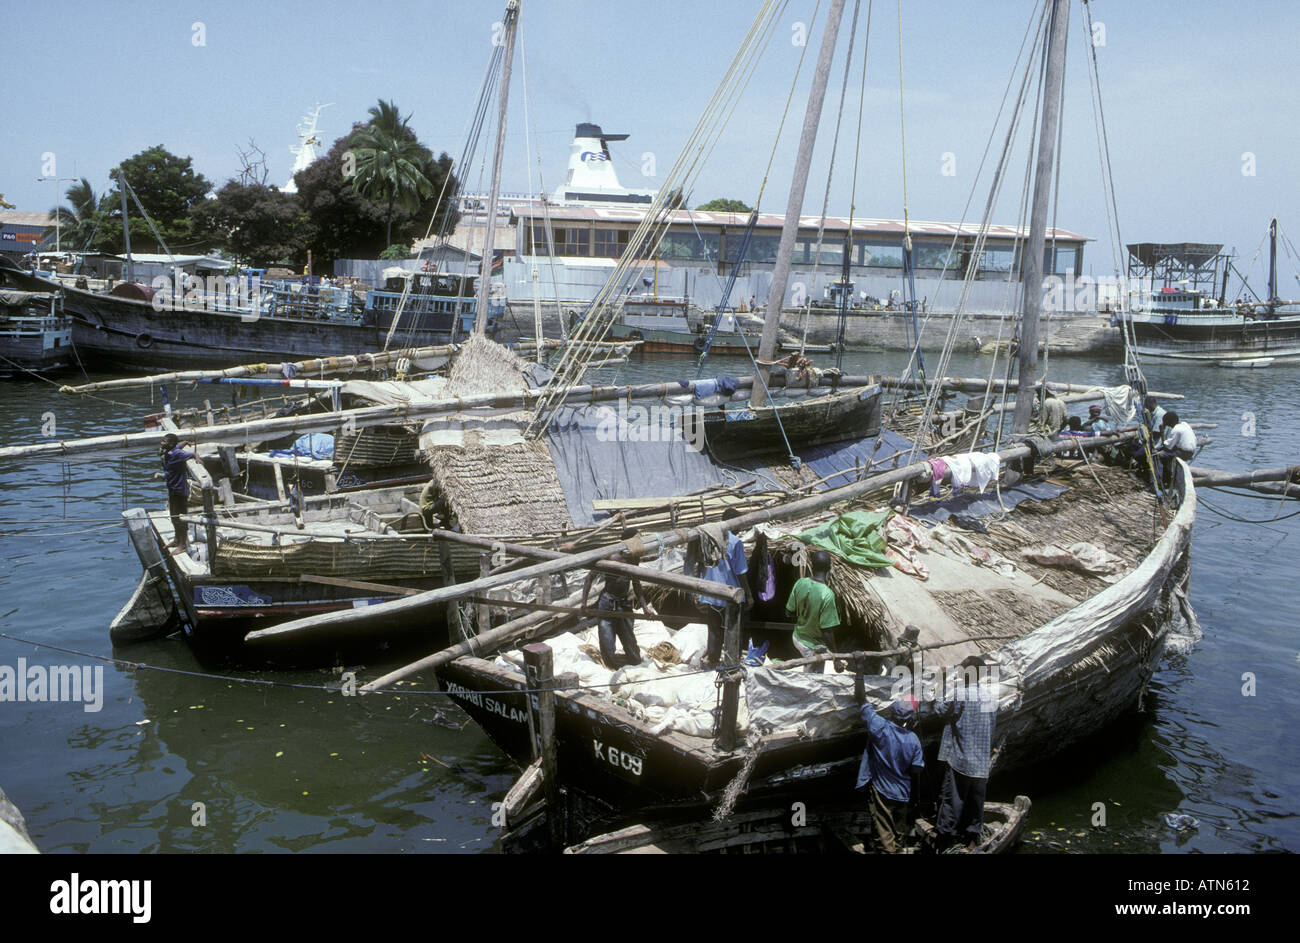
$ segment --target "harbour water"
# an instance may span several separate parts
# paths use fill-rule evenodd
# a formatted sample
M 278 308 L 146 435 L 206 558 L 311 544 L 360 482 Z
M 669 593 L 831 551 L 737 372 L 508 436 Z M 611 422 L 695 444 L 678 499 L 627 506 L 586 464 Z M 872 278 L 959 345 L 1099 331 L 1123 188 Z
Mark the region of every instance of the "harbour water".
M 32 839 L 45 852 L 475 852 L 499 849 L 493 810 L 517 772 L 481 732 L 422 679 L 389 697 L 343 697 L 336 671 L 226 672 L 215 677 L 196 662 L 182 641 L 174 637 L 116 652 L 139 666 L 104 664 L 101 710 L 80 703 L 0 702 L 0 785 L 25 814 Z M 1203 491 L 1193 544 L 1192 596 L 1205 636 L 1190 652 L 1169 655 L 1153 680 L 1146 713 L 1059 757 L 1051 767 L 991 788 L 990 799 L 1026 792 L 1035 800 L 1022 852 L 1300 851 L 1300 638 L 1300 598 L 1295 591 L 1300 525 L 1294 506 Z M 128 460 L 67 466 L 0 464 L 0 632 L 64 650 L 0 638 L 0 665 L 103 665 L 83 655 L 113 656 L 106 626 L 137 584 L 139 565 L 119 520 L 123 507 L 163 505 L 164 491 L 148 455 Z M 1220 423 L 1197 463 L 1227 469 L 1292 465 L 1300 454 L 1300 419 L 1290 406 L 1300 369 L 1232 370 L 1148 363 L 1149 386 L 1187 395 L 1177 408 L 1185 419 Z M 43 426 L 62 439 L 139 428 L 141 417 L 162 407 L 146 395 L 111 393 L 100 399 L 66 397 L 42 381 L 12 381 L 0 399 L 0 443 L 42 442 Z M 603 372 L 601 381 L 650 380 L 694 374 L 693 357 L 645 359 Z M 1075 358 L 1052 361 L 1052 379 L 1114 384 L 1123 380 L 1114 362 Z M 850 372 L 898 372 L 906 355 L 857 352 L 844 358 Z M 992 357 L 958 356 L 948 373 L 987 376 Z M 362 683 L 401 661 L 397 659 L 347 666 Z M 709 373 L 736 372 L 741 362 L 715 359 Z

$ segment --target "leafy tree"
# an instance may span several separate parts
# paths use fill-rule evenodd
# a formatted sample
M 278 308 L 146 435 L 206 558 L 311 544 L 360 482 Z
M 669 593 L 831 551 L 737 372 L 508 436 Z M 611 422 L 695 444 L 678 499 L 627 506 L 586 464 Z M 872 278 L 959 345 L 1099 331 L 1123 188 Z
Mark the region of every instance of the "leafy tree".
M 295 267 L 306 261 L 306 220 L 297 199 L 272 187 L 232 179 L 219 190 L 215 198 L 206 200 L 192 208 L 191 219 L 194 238 L 206 249 L 216 248 L 227 251 L 237 260 L 253 267 L 266 267 L 277 262 L 291 262 Z
M 370 111 L 371 123 L 355 125 L 349 134 L 335 141 L 327 154 L 294 177 L 302 210 L 310 222 L 306 240 L 315 261 L 323 266 L 340 257 L 376 257 L 391 245 L 404 245 L 426 233 L 431 218 L 435 218 L 434 231 L 453 227 L 458 217 L 455 207 L 458 183 L 451 173 L 451 159 L 444 153 L 436 159 L 418 140 L 392 103 L 382 101 Z M 420 172 L 429 185 L 422 190 L 387 188 L 385 166 L 397 172 L 405 160 L 414 163 L 418 152 Z M 367 155 L 367 143 L 395 143 L 396 160 L 378 153 Z M 375 169 L 368 185 L 361 184 L 362 170 L 369 165 Z
M 717 198 L 698 206 L 696 210 L 719 212 L 746 213 L 752 212 L 752 208 L 739 199 Z
M 97 248 L 109 248 L 112 244 L 105 239 L 108 233 L 104 226 L 110 215 L 107 195 L 96 195 L 92 186 L 86 178 L 82 178 L 67 189 L 66 194 L 68 205 L 61 205 L 51 208 L 49 213 L 59 219 L 59 240 L 71 248 L 80 251 L 88 251 L 93 239 Z M 54 239 L 55 230 L 51 229 L 46 235 L 46 241 Z
M 356 163 L 355 186 L 360 194 L 373 197 L 385 204 L 385 241 L 392 244 L 392 219 L 395 206 L 411 211 L 417 209 L 422 201 L 433 195 L 433 185 L 425 172 L 434 164 L 431 152 L 418 141 L 408 125 L 410 115 L 402 119 L 395 103 L 381 101 L 369 109 L 372 121 L 352 134 L 352 145 Z
M 115 180 L 119 171 L 124 173 L 127 181 L 170 249 L 190 248 L 190 210 L 203 200 L 212 188 L 208 180 L 193 170 L 191 157 L 182 158 L 169 152 L 161 145 L 156 145 L 123 161 L 113 175 Z M 163 252 L 147 222 L 139 218 L 137 209 L 128 197 L 132 244 L 136 251 Z M 110 206 L 120 206 L 120 186 L 109 193 L 108 202 Z M 117 244 L 121 245 L 120 211 L 118 209 Z
M 410 249 L 407 245 L 396 244 L 389 246 L 380 253 L 379 258 L 382 260 L 401 260 L 409 258 L 411 254 Z

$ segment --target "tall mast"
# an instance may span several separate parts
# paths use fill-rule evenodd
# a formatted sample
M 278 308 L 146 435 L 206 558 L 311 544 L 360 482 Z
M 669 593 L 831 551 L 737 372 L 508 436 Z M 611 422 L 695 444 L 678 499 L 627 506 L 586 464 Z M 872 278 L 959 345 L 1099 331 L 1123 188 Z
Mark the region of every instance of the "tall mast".
M 491 187 L 488 204 L 484 246 L 482 258 L 476 317 L 474 332 L 481 335 L 485 333 L 488 313 L 488 301 L 494 250 L 494 234 L 507 122 L 507 107 L 514 45 L 519 13 L 519 0 L 508 0 L 503 20 L 504 36 L 503 63 L 499 89 L 499 108 Z
M 767 303 L 759 356 L 760 360 L 772 360 L 777 347 L 781 312 L 785 296 L 794 244 L 797 234 L 809 170 L 845 0 L 832 0 L 823 37 L 803 125 L 785 217 Z M 758 407 L 764 403 L 764 392 L 770 373 L 770 367 L 760 365 L 750 400 L 751 406 Z
M 1050 200 L 1060 113 L 1061 89 L 1068 24 L 1069 0 L 1053 0 L 1053 8 L 1048 27 L 1049 33 L 1042 113 L 1039 133 L 1029 237 L 1022 263 L 1024 305 L 1020 331 L 1018 376 L 1019 384 L 1012 424 L 1013 433 L 1028 432 L 1038 379 L 1038 331 L 1043 299 L 1042 285 L 1046 226 Z
M 1276 277 L 1277 255 L 1277 219 L 1273 218 L 1270 225 L 1270 256 L 1269 279 L 1268 301 L 1270 305 L 1275 304 L 1278 298 Z
M 134 280 L 133 264 L 130 241 L 126 186 L 124 174 L 119 167 L 118 172 L 118 180 L 122 206 L 122 220 L 126 260 L 125 281 L 130 282 Z

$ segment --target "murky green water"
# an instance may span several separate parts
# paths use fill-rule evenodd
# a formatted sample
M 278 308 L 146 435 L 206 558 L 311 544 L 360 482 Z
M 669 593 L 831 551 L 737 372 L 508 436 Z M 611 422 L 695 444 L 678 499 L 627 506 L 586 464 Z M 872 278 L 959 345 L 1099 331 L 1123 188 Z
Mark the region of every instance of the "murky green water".
M 118 653 L 141 663 L 196 672 L 199 676 L 105 666 L 102 710 L 87 713 L 81 704 L 0 703 L 0 785 L 26 814 L 33 838 L 44 851 L 476 851 L 497 848 L 491 808 L 513 781 L 514 768 L 477 729 L 441 699 L 417 694 L 358 699 L 318 688 L 338 685 L 338 676 L 326 670 L 238 675 L 307 687 L 253 685 L 205 676 L 183 642 L 170 638 Z M 1271 502 L 1205 492 L 1194 538 L 1192 596 L 1206 636 L 1190 654 L 1170 656 L 1153 680 L 1148 713 L 1065 755 L 1052 769 L 994 788 L 991 799 L 1026 791 L 1035 801 L 1024 851 L 1199 851 L 1300 850 L 1300 671 L 1296 583 L 1300 525 Z M 135 586 L 140 568 L 117 517 L 124 506 L 162 505 L 162 483 L 152 480 L 154 462 L 147 458 L 103 464 L 0 466 L 0 632 L 97 655 L 112 655 L 106 626 Z M 1300 421 L 1292 408 L 1300 367 L 1253 371 L 1147 365 L 1151 388 L 1185 392 L 1184 417 L 1221 423 L 1199 463 L 1223 468 L 1272 467 L 1300 461 Z M 60 438 L 138 429 L 140 417 L 161 407 L 136 394 L 107 394 L 120 403 L 62 397 L 48 383 L 17 381 L 0 386 L 0 443 L 37 442 L 52 411 Z M 0 638 L 0 664 L 95 664 L 86 659 Z M 1053 378 L 1117 384 L 1123 375 L 1112 363 L 1057 359 Z M 605 372 L 604 380 L 645 380 L 677 375 L 690 361 L 652 359 Z M 849 354 L 845 366 L 856 372 L 899 370 L 903 356 Z M 950 374 L 988 374 L 990 358 L 958 357 Z M 1165 823 L 1166 812 L 1192 815 L 1200 827 L 1179 833 Z M 364 681 L 392 664 L 347 665 Z M 1211 507 L 1265 523 L 1244 525 L 1215 515 Z M 1243 435 L 1244 413 L 1253 414 L 1255 435 Z M 738 361 L 718 360 L 718 372 L 741 369 Z M 1253 677 L 1255 695 L 1243 695 L 1244 677 Z M 1094 827 L 1099 802 L 1105 810 L 1105 827 Z

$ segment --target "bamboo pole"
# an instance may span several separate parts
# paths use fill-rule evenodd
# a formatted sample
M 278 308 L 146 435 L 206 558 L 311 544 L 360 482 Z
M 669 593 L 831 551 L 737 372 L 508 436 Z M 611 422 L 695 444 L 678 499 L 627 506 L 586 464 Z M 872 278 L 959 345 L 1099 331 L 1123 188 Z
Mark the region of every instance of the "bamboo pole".
M 956 392 L 983 393 L 990 389 L 995 392 L 1017 392 L 1021 384 L 1015 379 L 1008 380 L 994 379 L 990 385 L 989 380 L 978 378 L 945 377 L 928 383 L 923 387 L 927 389 L 937 386 Z M 1046 387 L 1049 392 L 1060 393 L 1089 393 L 1100 390 L 1099 384 L 1085 384 L 1069 382 L 1047 382 Z M 885 390 L 901 389 L 909 391 L 915 389 L 915 383 L 902 378 L 883 376 L 878 381 Z M 1152 391 L 1147 394 L 1158 399 L 1185 399 L 1182 394 Z M 1042 384 L 1036 384 L 1035 389 L 1039 388 Z
M 526 390 L 518 392 L 459 397 L 425 403 L 384 405 L 298 416 L 260 419 L 220 425 L 196 427 L 184 430 L 188 436 L 202 438 L 206 444 L 235 444 L 314 432 L 330 432 L 349 419 L 358 428 L 414 420 L 471 409 L 486 408 L 514 411 L 527 410 L 545 394 L 545 390 Z M 163 436 L 162 431 L 118 434 L 21 446 L 0 447 L 0 459 L 28 459 L 48 461 L 64 461 L 76 457 L 99 457 L 157 447 Z M 686 394 L 694 389 L 695 380 L 685 387 L 674 381 L 620 387 L 583 385 L 572 388 L 569 394 L 571 403 L 578 405 L 623 399 L 662 398 Z M 837 380 L 840 387 L 874 385 L 872 377 L 848 377 Z M 750 377 L 738 379 L 738 389 L 743 389 L 754 380 Z M 825 377 L 820 385 L 831 386 L 831 378 Z
M 168 383 L 186 383 L 212 379 L 269 376 L 282 376 L 286 365 L 296 373 L 318 377 L 322 374 L 347 373 L 384 366 L 405 359 L 412 361 L 444 356 L 449 357 L 460 349 L 459 345 L 449 344 L 418 347 L 378 352 L 315 358 L 289 363 L 253 363 L 215 370 L 178 371 L 152 375 L 94 382 L 75 386 L 61 386 L 59 392 L 66 394 L 82 394 L 114 389 L 140 388 Z M 521 341 L 515 346 L 516 350 L 532 352 L 537 345 L 532 341 Z M 543 343 L 544 348 L 553 349 L 560 347 L 560 341 L 548 338 Z
M 498 113 L 489 198 L 485 223 L 484 246 L 481 259 L 481 269 L 474 333 L 484 336 L 487 322 L 491 277 L 494 258 L 494 238 L 507 124 L 507 107 L 514 49 L 520 11 L 520 0 L 508 0 L 503 18 L 504 42 L 501 72 L 498 82 Z
M 566 619 L 556 620 L 554 614 L 546 612 L 536 612 L 518 618 L 472 638 L 463 641 L 394 670 L 359 688 L 361 694 L 375 693 L 399 680 L 427 671 L 433 670 L 460 657 L 485 655 L 522 638 L 539 627 L 552 622 L 563 625 Z M 574 593 L 564 598 L 560 603 L 577 605 L 581 600 L 581 593 Z
M 474 580 L 367 607 L 306 617 L 279 625 L 249 632 L 244 641 L 254 642 L 307 634 L 316 629 L 387 620 L 394 616 L 418 611 L 450 601 L 474 595 L 512 583 L 588 567 L 618 553 L 631 553 L 627 543 L 619 543 L 543 561 L 521 569 L 484 576 Z M 689 590 L 737 602 L 744 599 L 744 592 L 736 587 L 653 570 L 636 568 L 638 578 L 669 585 L 680 584 Z M 674 545 L 681 542 L 681 536 L 671 535 Z

